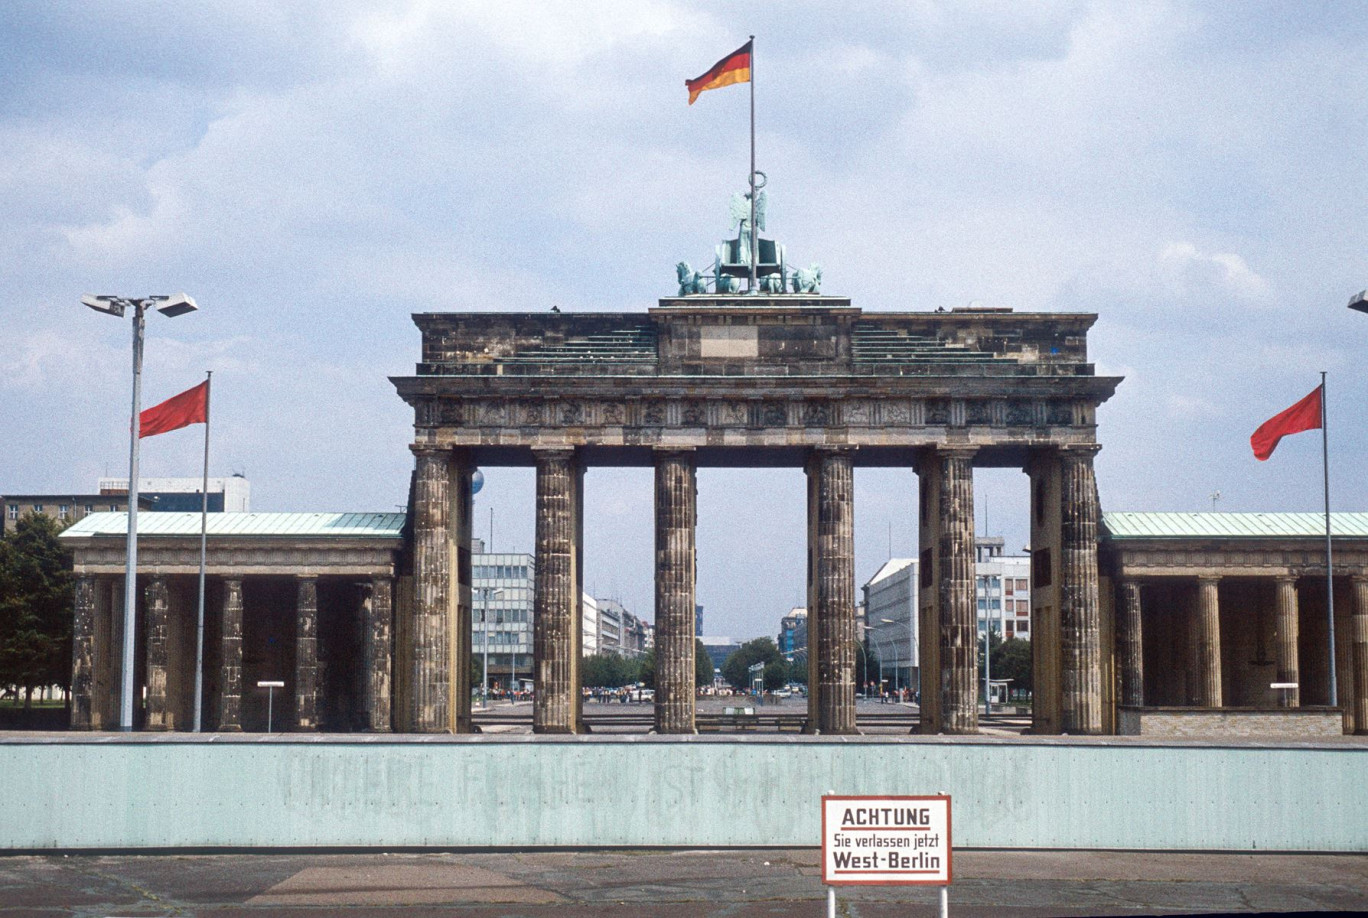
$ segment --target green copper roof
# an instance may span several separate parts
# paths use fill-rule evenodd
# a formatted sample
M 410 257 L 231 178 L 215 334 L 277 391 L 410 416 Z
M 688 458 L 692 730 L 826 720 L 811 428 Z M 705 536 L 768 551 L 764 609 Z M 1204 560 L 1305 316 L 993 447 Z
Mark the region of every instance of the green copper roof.
M 1313 512 L 1104 512 L 1103 525 L 1109 538 L 1116 539 L 1174 538 L 1298 538 L 1325 537 L 1324 514 Z M 1332 536 L 1368 538 L 1368 513 L 1356 512 L 1331 513 Z
M 405 519 L 405 513 L 275 513 L 248 512 L 244 513 L 210 513 L 207 517 L 207 533 L 216 537 L 364 538 L 399 538 Z M 201 514 L 193 512 L 145 512 L 138 515 L 138 537 L 182 537 L 200 535 Z M 127 534 L 127 514 L 122 512 L 103 512 L 88 515 L 61 533 L 62 538 L 123 535 Z

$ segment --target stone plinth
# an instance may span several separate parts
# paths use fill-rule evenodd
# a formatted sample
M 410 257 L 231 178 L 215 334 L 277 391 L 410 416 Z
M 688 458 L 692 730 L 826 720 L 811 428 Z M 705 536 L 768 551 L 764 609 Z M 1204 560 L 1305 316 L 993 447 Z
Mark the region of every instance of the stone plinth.
M 1282 708 L 1233 708 L 1123 707 L 1119 710 L 1118 734 L 1157 737 L 1226 738 L 1276 738 L 1340 736 L 1343 732 L 1341 708 L 1318 707 Z

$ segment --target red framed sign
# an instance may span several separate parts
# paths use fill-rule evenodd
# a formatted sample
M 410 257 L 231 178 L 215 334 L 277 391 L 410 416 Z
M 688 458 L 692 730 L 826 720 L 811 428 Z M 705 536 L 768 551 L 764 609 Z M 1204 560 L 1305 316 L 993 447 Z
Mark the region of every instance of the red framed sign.
M 949 885 L 951 881 L 951 816 L 949 795 L 931 796 L 822 796 L 822 817 L 823 883 L 830 886 L 872 884 L 883 885 Z

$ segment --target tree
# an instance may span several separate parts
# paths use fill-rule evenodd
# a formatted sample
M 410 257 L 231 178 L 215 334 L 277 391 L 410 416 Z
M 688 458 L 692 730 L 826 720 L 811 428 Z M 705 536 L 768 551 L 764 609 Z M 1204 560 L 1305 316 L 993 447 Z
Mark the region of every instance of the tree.
M 588 687 L 603 688 L 617 688 L 638 681 L 641 666 L 638 661 L 625 659 L 614 651 L 592 655 L 583 659 L 581 669 L 581 684 Z
M 724 678 L 736 689 L 749 690 L 749 667 L 756 663 L 762 662 L 766 665 L 765 672 L 766 689 L 770 687 L 772 680 L 778 679 L 773 688 L 779 688 L 784 684 L 787 668 L 783 657 L 774 641 L 767 637 L 754 639 L 744 644 L 727 658 L 722 668 Z M 771 670 L 776 674 L 772 677 Z
M 14 531 L 0 540 L 0 686 L 13 685 L 25 691 L 25 707 L 30 706 L 33 689 L 48 685 L 69 686 L 71 673 L 72 629 L 74 614 L 74 583 L 71 554 L 56 540 L 62 526 L 47 516 L 29 514 L 19 520 Z
M 1033 666 L 1031 646 L 1028 641 L 1013 637 L 999 645 L 994 651 L 991 661 L 993 675 L 998 678 L 1012 680 L 1009 684 L 1009 689 L 1014 692 L 1020 691 L 1033 692 Z
M 714 667 L 711 656 L 707 652 L 706 648 L 702 641 L 695 638 L 695 679 L 696 687 L 701 688 L 707 686 L 712 686 L 714 679 Z

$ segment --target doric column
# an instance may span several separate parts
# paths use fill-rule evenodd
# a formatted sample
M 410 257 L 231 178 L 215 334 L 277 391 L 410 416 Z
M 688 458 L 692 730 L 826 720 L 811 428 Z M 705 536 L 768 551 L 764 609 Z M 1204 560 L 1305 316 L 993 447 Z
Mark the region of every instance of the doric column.
M 411 726 L 419 734 L 450 731 L 450 686 L 448 682 L 451 659 L 451 641 L 449 601 L 452 561 L 448 537 L 450 450 L 413 447 L 416 466 L 414 492 L 414 604 L 412 624 Z
M 1359 735 L 1368 735 L 1368 575 L 1354 575 L 1351 579 L 1353 600 L 1351 626 L 1351 645 L 1349 659 L 1352 670 L 1352 697 L 1346 705 L 1352 711 L 1354 732 Z
M 1192 646 L 1196 684 L 1195 700 L 1199 707 L 1222 707 L 1222 679 L 1219 619 L 1218 577 L 1198 577 L 1198 599 L 1192 630 Z
M 242 581 L 236 577 L 223 581 L 223 593 L 221 645 L 220 710 L 219 730 L 223 732 L 241 732 L 241 702 L 243 687 L 243 604 Z
M 538 733 L 573 733 L 581 730 L 577 713 L 579 708 L 578 661 L 574 659 L 578 631 L 581 627 L 578 564 L 581 472 L 573 450 L 549 450 L 536 453 L 536 551 L 534 633 L 534 687 L 533 730 Z
M 147 627 L 146 650 L 146 676 L 147 684 L 145 729 L 152 731 L 167 731 L 172 723 L 168 706 L 168 638 L 169 590 L 164 578 L 156 577 L 145 588 Z
M 1100 606 L 1099 599 L 1097 545 L 1099 512 L 1093 462 L 1098 447 L 1086 447 L 1061 450 L 1060 656 L 1061 660 L 1061 730 L 1071 734 L 1100 734 L 1103 729 L 1103 709 Z
M 1280 576 L 1275 579 L 1276 597 L 1276 681 L 1282 683 L 1299 683 L 1299 604 L 1295 578 L 1291 576 Z M 1277 690 L 1279 707 L 1299 707 L 1300 689 Z
M 364 706 L 367 722 L 367 730 L 371 732 L 387 732 L 391 731 L 392 577 L 376 576 L 364 587 L 363 618 Z
M 696 513 L 696 476 L 692 452 L 658 452 L 655 457 L 655 593 L 656 627 L 655 726 L 659 734 L 691 734 L 697 732 L 695 722 L 695 641 L 694 628 L 696 587 L 695 552 Z
M 1120 672 L 1120 705 L 1137 707 L 1144 705 L 1144 694 L 1141 585 L 1136 581 L 1127 579 L 1121 582 L 1121 606 L 1118 617 L 1117 638 L 1117 656 Z
M 304 575 L 297 578 L 295 693 L 296 697 L 295 716 L 295 729 L 301 731 L 317 730 L 317 686 L 318 682 L 317 637 L 317 577 Z
M 74 588 L 74 616 L 72 632 L 72 661 L 70 730 L 91 730 L 92 726 L 95 646 L 96 580 L 92 575 L 81 575 L 76 578 Z
M 938 561 L 939 647 L 940 664 L 939 685 L 943 733 L 952 734 L 977 733 L 977 625 L 974 532 L 972 451 L 942 450 L 937 453 L 939 486 L 936 502 L 939 519 Z M 923 680 L 923 695 L 928 688 Z
M 810 559 L 808 638 L 810 655 L 815 661 L 816 684 L 810 687 L 810 728 L 823 734 L 857 734 L 855 714 L 855 600 L 853 548 L 853 473 L 850 452 L 821 449 L 812 451 L 807 464 L 809 511 L 808 548 Z

